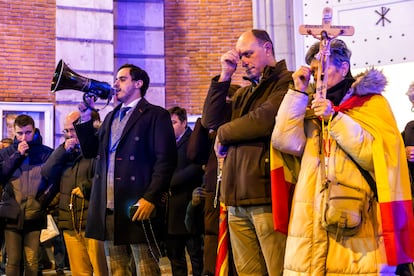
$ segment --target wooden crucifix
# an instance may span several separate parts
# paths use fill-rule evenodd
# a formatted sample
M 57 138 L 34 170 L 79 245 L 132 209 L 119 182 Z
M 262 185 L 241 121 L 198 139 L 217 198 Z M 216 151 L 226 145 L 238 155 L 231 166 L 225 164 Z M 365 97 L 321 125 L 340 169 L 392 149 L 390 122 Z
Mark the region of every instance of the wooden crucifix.
M 322 25 L 300 25 L 299 30 L 300 34 L 305 35 L 311 35 L 316 39 L 320 40 L 319 52 L 315 57 L 319 62 L 316 84 L 316 98 L 321 97 L 326 98 L 327 84 L 327 69 L 329 65 L 330 45 L 331 40 L 341 35 L 348 36 L 352 36 L 354 33 L 354 26 L 332 26 L 332 9 L 329 7 L 324 7 L 323 12 Z

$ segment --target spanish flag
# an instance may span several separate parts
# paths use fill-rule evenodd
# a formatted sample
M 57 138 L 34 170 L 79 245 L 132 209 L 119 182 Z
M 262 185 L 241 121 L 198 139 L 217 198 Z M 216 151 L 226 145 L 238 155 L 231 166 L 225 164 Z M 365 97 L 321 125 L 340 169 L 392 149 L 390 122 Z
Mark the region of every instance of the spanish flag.
M 293 196 L 294 186 L 297 181 L 297 177 L 300 167 L 300 163 L 299 158 L 279 152 L 270 145 L 270 162 L 272 210 L 274 229 L 275 230 L 287 235 L 291 204 Z
M 356 121 L 374 137 L 372 145 L 373 159 L 376 184 L 378 192 L 378 199 L 380 210 L 384 242 L 386 251 L 387 262 L 390 266 L 405 263 L 410 263 L 414 261 L 414 222 L 409 174 L 404 145 L 400 132 L 398 130 L 394 116 L 388 103 L 384 97 L 380 95 L 369 95 L 365 96 L 354 96 L 335 109 L 345 113 Z
M 228 260 L 229 256 L 229 238 L 227 220 L 227 209 L 224 203 L 220 202 L 219 228 L 218 239 L 217 255 L 216 260 L 216 267 L 215 276 L 227 276 L 229 268 Z
M 218 243 L 217 250 L 216 263 L 215 276 L 228 276 L 229 265 L 228 261 L 229 257 L 229 244 L 228 221 L 227 208 L 224 203 L 220 202 L 219 211 L 219 220 Z M 217 202 L 221 183 L 224 158 L 220 157 L 217 157 L 217 179 L 215 203 L 214 202 L 215 208 Z

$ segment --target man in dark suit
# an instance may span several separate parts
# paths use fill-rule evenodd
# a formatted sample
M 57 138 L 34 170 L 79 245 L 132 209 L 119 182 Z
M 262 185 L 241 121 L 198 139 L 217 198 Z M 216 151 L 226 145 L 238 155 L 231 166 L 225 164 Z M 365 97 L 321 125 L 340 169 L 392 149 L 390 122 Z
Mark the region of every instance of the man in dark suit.
M 171 120 L 174 130 L 177 145 L 178 157 L 177 166 L 171 181 L 168 205 L 168 216 L 167 255 L 171 263 L 172 271 L 173 276 L 184 276 L 188 275 L 185 251 L 186 247 L 189 255 L 192 267 L 192 276 L 201 276 L 203 269 L 203 240 L 201 235 L 193 234 L 188 232 L 185 225 L 185 217 L 188 204 L 191 200 L 194 187 L 201 186 L 203 173 L 202 166 L 191 162 L 187 157 L 187 147 L 192 130 L 187 124 L 187 114 L 185 109 L 177 106 L 168 110 L 171 115 Z
M 159 243 L 160 236 L 164 228 L 163 222 L 163 197 L 168 190 L 169 185 L 177 160 L 177 154 L 174 133 L 168 111 L 160 107 L 150 104 L 144 97 L 150 82 L 148 75 L 143 69 L 131 64 L 125 64 L 118 70 L 114 86 L 116 99 L 122 103 L 108 114 L 96 135 L 91 121 L 91 110 L 83 103 L 78 106 L 81 112 L 81 120 L 75 127 L 83 154 L 87 158 L 96 158 L 96 164 L 94 181 L 92 189 L 85 236 L 105 241 L 106 251 L 109 255 L 108 267 L 113 275 L 132 275 L 134 267 L 131 263 L 131 253 L 134 260 L 137 275 L 160 275 L 158 260 L 160 254 Z

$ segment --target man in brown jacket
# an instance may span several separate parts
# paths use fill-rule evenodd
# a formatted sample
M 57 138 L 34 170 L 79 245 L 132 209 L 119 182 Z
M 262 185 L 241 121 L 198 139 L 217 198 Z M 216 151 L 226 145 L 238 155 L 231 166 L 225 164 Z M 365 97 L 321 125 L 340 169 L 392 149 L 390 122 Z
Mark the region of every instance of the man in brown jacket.
M 235 49 L 229 51 L 221 56 L 221 74 L 213 78 L 204 108 L 203 121 L 208 129 L 216 129 L 221 122 L 222 113 L 220 111 L 225 109 L 226 99 L 232 76 L 235 73 L 239 60 L 246 74 L 245 79 L 249 80 L 252 84 L 238 89 L 232 99 L 232 109 L 231 120 L 218 128 L 215 148 L 217 155 L 225 157 L 220 194 L 220 199 L 228 208 L 228 219 L 231 243 L 238 274 L 263 275 L 280 275 L 282 271 L 286 236 L 273 230 L 273 224 L 271 208 L 270 173 L 269 154 L 270 136 L 275 122 L 274 119 L 280 104 L 288 88 L 292 73 L 288 71 L 285 62 L 275 60 L 273 44 L 267 32 L 262 30 L 252 30 L 244 33 L 238 39 Z M 253 255 L 252 252 L 261 252 Z

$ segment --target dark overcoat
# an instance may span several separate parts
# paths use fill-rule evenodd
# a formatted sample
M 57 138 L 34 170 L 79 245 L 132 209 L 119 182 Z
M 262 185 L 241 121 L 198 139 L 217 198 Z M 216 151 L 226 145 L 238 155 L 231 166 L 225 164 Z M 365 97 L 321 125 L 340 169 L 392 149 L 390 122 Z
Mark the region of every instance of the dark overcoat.
M 116 151 L 114 169 L 114 244 L 122 244 L 141 243 L 146 242 L 145 232 L 141 222 L 132 222 L 129 217 L 129 207 L 134 204 L 142 197 L 156 205 L 157 209 L 157 216 L 152 221 L 152 227 L 157 235 L 165 229 L 164 221 L 162 197 L 168 190 L 169 185 L 177 160 L 177 154 L 174 133 L 169 112 L 164 109 L 151 104 L 143 98 L 138 103 L 127 122 L 119 141 Z M 83 154 L 85 158 L 95 157 L 95 176 L 93 181 L 86 228 L 86 236 L 100 240 L 105 240 L 106 199 L 108 151 L 112 121 L 120 109 L 120 105 L 107 115 L 97 134 L 94 136 L 94 129 L 91 121 L 75 125 Z M 147 224 L 145 229 L 150 237 L 151 227 Z
M 193 191 L 197 186 L 201 186 L 203 173 L 202 166 L 192 162 L 187 157 L 187 147 L 192 130 L 188 127 L 177 144 L 178 158 L 176 170 L 174 172 L 170 186 L 170 194 L 168 208 L 168 234 L 179 235 L 189 234 L 184 223 L 186 212 L 188 204 L 191 200 Z

